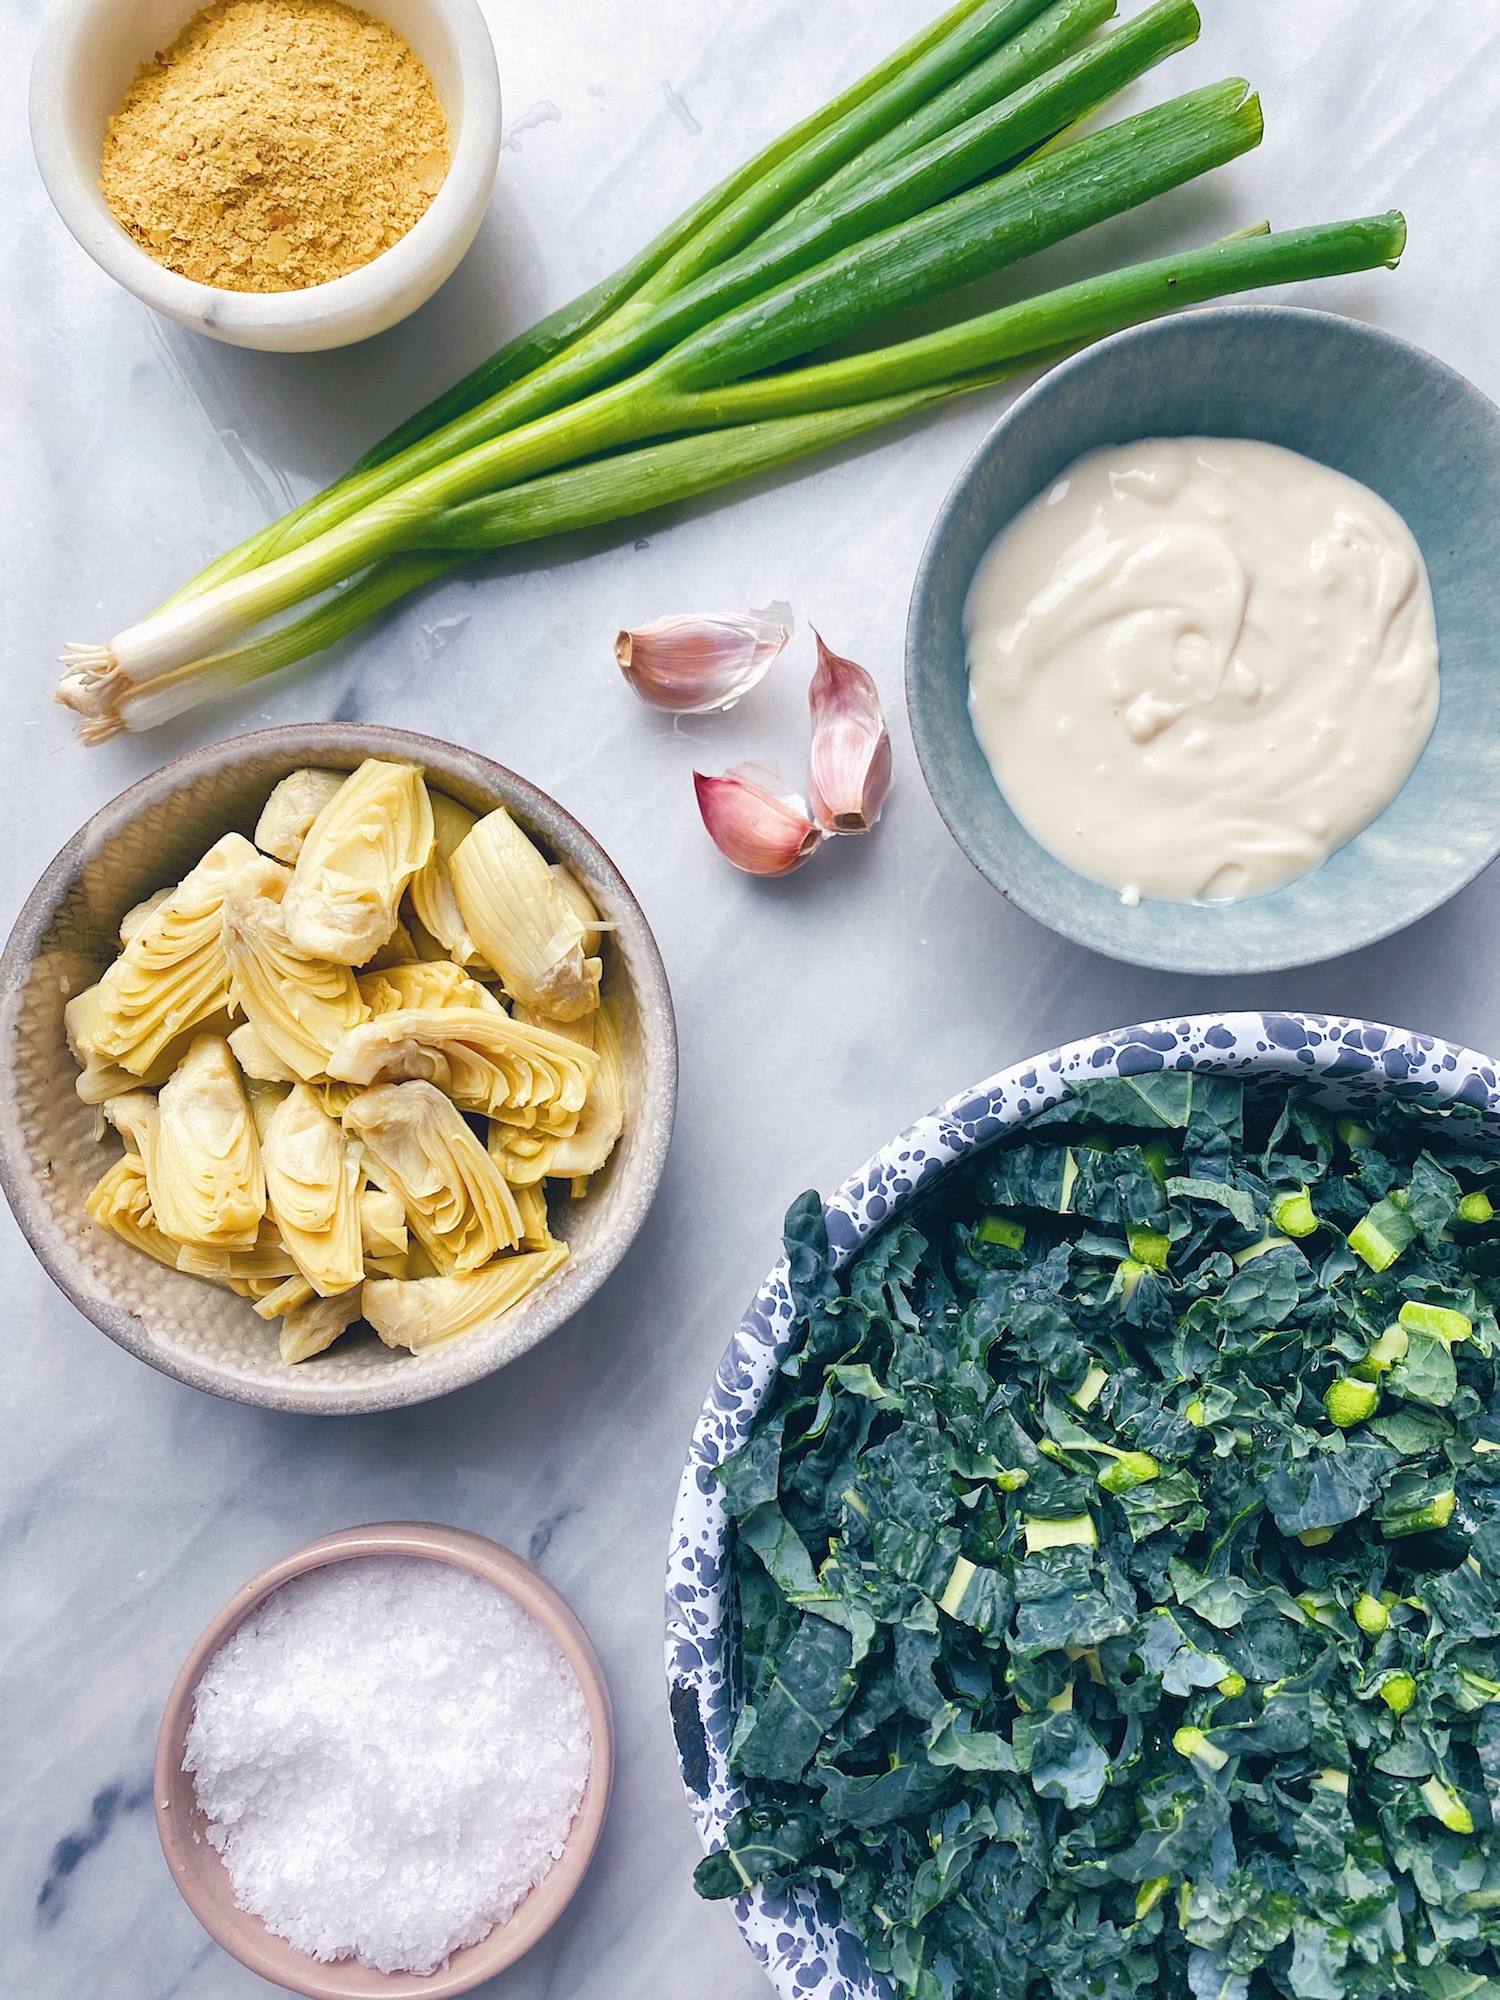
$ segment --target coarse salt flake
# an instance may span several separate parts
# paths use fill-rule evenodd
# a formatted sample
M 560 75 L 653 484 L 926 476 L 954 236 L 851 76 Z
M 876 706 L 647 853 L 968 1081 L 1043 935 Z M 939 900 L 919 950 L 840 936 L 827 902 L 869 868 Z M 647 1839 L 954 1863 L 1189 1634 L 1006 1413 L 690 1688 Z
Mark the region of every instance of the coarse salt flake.
M 504 1592 L 454 1565 L 419 1557 L 360 1557 L 314 1570 L 276 1590 L 213 1656 L 198 1685 L 184 1762 L 241 1906 L 302 1952 L 323 1961 L 350 1958 L 383 1972 L 429 1973 L 507 1919 L 559 1856 L 588 1780 L 591 1740 L 582 1690 L 559 1646 L 534 1618 Z

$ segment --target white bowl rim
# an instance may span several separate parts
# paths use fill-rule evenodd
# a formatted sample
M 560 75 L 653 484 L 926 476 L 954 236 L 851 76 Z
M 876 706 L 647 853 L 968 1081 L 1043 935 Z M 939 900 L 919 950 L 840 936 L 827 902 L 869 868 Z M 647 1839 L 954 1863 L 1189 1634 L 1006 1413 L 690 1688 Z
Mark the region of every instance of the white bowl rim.
M 1353 1017 L 1267 1010 L 1177 1016 L 1088 1035 L 1008 1066 L 949 1099 L 880 1149 L 824 1200 L 834 1264 L 839 1269 L 932 1176 L 1064 1098 L 1067 1077 L 1108 1077 L 1170 1067 L 1242 1076 L 1264 1073 L 1320 1077 L 1351 1089 L 1412 1089 L 1435 1101 L 1465 1101 L 1500 1119 L 1500 1066 L 1493 1058 L 1429 1035 Z M 693 1432 L 674 1511 L 667 1561 L 665 1659 L 671 1715 L 686 1800 L 705 1851 L 721 1843 L 727 1820 L 745 1798 L 728 1773 L 727 1750 L 733 1723 L 732 1662 L 725 1641 L 725 1514 L 713 1469 L 742 1444 L 783 1359 L 795 1319 L 784 1255 L 769 1273 L 724 1352 Z M 843 1924 L 833 1893 L 802 1888 L 771 1895 L 758 1888 L 731 1903 L 740 1931 L 782 2000 L 893 2000 L 889 1985 L 866 1967 L 856 1935 Z
M 39 28 L 30 76 L 28 113 L 33 149 L 43 183 L 56 211 L 79 244 L 109 276 L 147 305 L 184 325 L 242 346 L 274 345 L 278 336 L 295 336 L 299 350 L 332 346 L 382 330 L 414 310 L 449 276 L 476 233 L 495 178 L 501 140 L 501 95 L 494 45 L 477 0 L 417 0 L 450 35 L 463 79 L 462 123 L 448 174 L 430 205 L 407 233 L 368 264 L 323 284 L 275 293 L 242 292 L 198 283 L 155 261 L 111 216 L 98 191 L 77 169 L 61 112 L 75 46 L 98 15 L 129 0 L 54 0 Z M 342 331 L 356 322 L 368 323 L 364 333 Z
M 334 1389 L 293 1372 L 290 1381 L 260 1384 L 214 1361 L 164 1347 L 131 1310 L 91 1293 L 75 1274 L 73 1258 L 43 1200 L 17 1115 L 11 1049 L 27 971 L 85 856 L 145 807 L 193 782 L 261 754 L 294 752 L 299 763 L 316 763 L 320 752 L 385 756 L 462 772 L 478 785 L 497 795 L 563 856 L 570 845 L 586 853 L 620 935 L 628 934 L 632 959 L 628 975 L 638 1003 L 654 1101 L 636 1128 L 637 1174 L 623 1196 L 607 1242 L 594 1245 L 586 1262 L 571 1263 L 513 1312 L 527 1314 L 537 1345 L 582 1308 L 612 1274 L 646 1219 L 663 1174 L 675 1116 L 678 1057 L 674 1010 L 665 968 L 645 914 L 618 868 L 595 838 L 548 793 L 478 752 L 415 732 L 369 723 L 313 722 L 283 725 L 220 740 L 173 759 L 116 796 L 92 815 L 48 864 L 15 920 L 0 959 L 0 1189 L 34 1255 L 75 1308 L 118 1345 L 166 1375 L 229 1401 L 312 1415 L 355 1415 L 414 1405 L 471 1385 L 504 1364 L 487 1358 L 493 1335 L 476 1331 L 378 1379 Z

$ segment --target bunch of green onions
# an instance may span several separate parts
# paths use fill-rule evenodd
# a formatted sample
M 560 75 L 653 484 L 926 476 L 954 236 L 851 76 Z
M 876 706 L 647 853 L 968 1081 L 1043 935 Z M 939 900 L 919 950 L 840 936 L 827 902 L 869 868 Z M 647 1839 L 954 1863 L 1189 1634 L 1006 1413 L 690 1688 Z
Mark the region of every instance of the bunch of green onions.
M 766 471 L 1063 355 L 1111 331 L 1232 292 L 1396 263 L 1406 234 L 1398 213 L 1271 234 L 1266 228 L 1075 283 L 916 338 L 831 360 L 820 352 L 865 326 L 1008 265 L 1228 161 L 1260 142 L 1259 102 L 1237 78 L 1192 92 L 1094 131 L 1080 129 L 1116 92 L 1198 36 L 1193 0 L 1160 0 L 1125 25 L 1100 34 L 1116 0 L 960 0 L 870 74 L 724 181 L 616 275 L 520 337 L 374 447 L 344 477 L 211 565 L 164 606 L 102 647 L 68 646 L 58 698 L 79 713 L 86 742 L 150 726 L 329 645 L 391 603 L 477 553 L 624 518 Z

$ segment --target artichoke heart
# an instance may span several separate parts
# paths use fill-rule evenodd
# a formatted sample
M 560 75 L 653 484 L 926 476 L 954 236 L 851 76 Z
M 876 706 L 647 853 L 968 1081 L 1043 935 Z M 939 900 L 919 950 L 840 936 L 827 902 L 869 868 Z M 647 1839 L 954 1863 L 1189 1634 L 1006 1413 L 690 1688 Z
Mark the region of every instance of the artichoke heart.
M 288 1279 L 302 1280 L 296 1264 L 282 1242 L 275 1224 L 268 1218 L 263 1218 L 254 1241 L 248 1247 L 224 1248 L 185 1242 L 178 1247 L 177 1270 L 240 1290 L 245 1287 L 247 1296 L 262 1297 L 283 1286 Z
M 176 1269 L 179 1245 L 162 1232 L 151 1205 L 144 1164 L 138 1153 L 128 1151 L 100 1180 L 85 1199 L 85 1206 L 93 1221 L 127 1245 L 142 1252 L 169 1268 Z
M 363 1280 L 360 1201 L 361 1165 L 357 1149 L 350 1144 L 340 1123 L 331 1118 L 308 1086 L 299 1083 L 271 1112 L 261 1145 L 269 1209 L 283 1241 L 303 1275 L 322 1298 L 346 1292 Z
M 623 1132 L 625 1114 L 624 1077 L 617 1002 L 606 999 L 594 1017 L 594 1052 L 598 1059 L 598 1072 L 573 1135 L 559 1139 L 548 1167 L 549 1174 L 559 1177 L 578 1178 L 592 1175 L 602 1169 Z
M 363 1287 L 362 1312 L 385 1344 L 418 1352 L 465 1332 L 509 1310 L 563 1266 L 569 1256 L 567 1245 L 558 1243 L 546 1250 L 521 1252 L 466 1275 L 403 1281 L 368 1279 Z
M 409 892 L 411 905 L 422 928 L 460 967 L 483 960 L 465 927 L 449 871 L 453 853 L 478 823 L 478 816 L 440 792 L 429 792 L 434 822 L 434 847 L 426 864 L 411 881 Z
M 433 845 L 433 815 L 422 773 L 416 767 L 373 758 L 360 766 L 316 817 L 302 844 L 285 900 L 287 934 L 294 947 L 311 957 L 351 967 L 367 963 L 390 938 L 397 924 L 399 903 L 413 875 L 426 863 Z
M 513 1197 L 501 1175 L 454 1105 L 428 1082 L 416 1081 L 381 1086 L 362 1093 L 344 1113 L 344 1129 L 365 1148 L 365 1169 L 378 1184 L 401 1199 L 409 1225 L 439 1273 L 449 1275 L 473 1271 L 519 1240 L 521 1225 Z
M 545 1250 L 554 1246 L 555 1242 L 550 1230 L 545 1188 L 539 1184 L 512 1188 L 521 1222 L 520 1248 L 527 1251 Z
M 140 1078 L 151 1071 L 171 1043 L 225 1009 L 229 999 L 229 973 L 221 936 L 221 908 L 227 888 L 247 866 L 260 860 L 252 846 L 239 834 L 228 834 L 211 848 L 200 863 L 163 900 L 139 907 L 132 917 L 139 917 L 119 958 L 102 974 L 83 1046 L 94 1057 L 118 1065 Z
M 269 796 L 255 828 L 254 843 L 263 852 L 289 865 L 295 865 L 312 824 L 346 782 L 348 773 L 318 768 L 304 768 L 293 771 L 276 785 Z
M 359 1200 L 362 1246 L 366 1256 L 374 1258 L 404 1257 L 408 1249 L 409 1239 L 404 1206 L 398 1196 L 383 1189 L 367 1185 L 361 1192 Z
M 481 819 L 455 851 L 448 867 L 466 930 L 511 997 L 559 1021 L 573 1020 L 597 1006 L 601 962 L 584 951 L 589 930 L 548 862 L 503 807 Z
M 144 1070 L 137 1073 L 95 1055 L 90 1044 L 100 1022 L 100 988 L 97 984 L 74 996 L 64 1008 L 64 1028 L 69 1047 L 82 1072 L 75 1081 L 75 1092 L 84 1104 L 100 1105 L 113 1096 L 162 1085 L 180 1063 L 196 1033 L 228 1034 L 232 1023 L 227 1009 L 222 1009 L 169 1040 Z
M 282 1319 L 279 1335 L 279 1350 L 282 1361 L 289 1364 L 302 1362 L 326 1350 L 362 1314 L 361 1290 L 357 1288 L 342 1295 L 314 1299 L 288 1310 Z
M 284 1063 L 248 1019 L 229 1031 L 227 1038 L 232 1052 L 247 1080 L 262 1084 L 295 1084 L 301 1079 Z
M 521 1190 L 535 1186 L 549 1175 L 554 1151 L 561 1141 L 544 1133 L 491 1119 L 488 1129 L 487 1150 L 505 1179 L 519 1197 Z
M 159 1093 L 155 1131 L 144 1154 L 152 1205 L 162 1230 L 182 1243 L 222 1251 L 255 1247 L 266 1208 L 266 1189 L 256 1132 L 238 1068 L 225 1041 L 205 1034 L 195 1039 L 181 1064 Z
M 303 1082 L 323 1076 L 329 1053 L 346 1032 L 363 1019 L 366 1011 L 350 968 L 311 956 L 292 943 L 287 930 L 286 907 L 291 875 L 277 863 L 260 856 L 236 877 L 223 903 L 223 940 L 231 975 L 234 1002 L 276 1062 Z
M 407 1009 L 435 1010 L 453 1007 L 477 1008 L 483 1011 L 505 1013 L 491 993 L 451 961 L 443 959 L 406 963 L 360 974 L 358 981 L 360 995 L 372 1018 Z
M 351 1029 L 328 1058 L 329 1077 L 367 1084 L 417 1078 L 435 1083 L 460 1108 L 559 1135 L 574 1132 L 599 1065 L 594 1053 L 557 1032 L 525 1026 L 503 1012 L 449 1006 L 440 1010 L 402 1009 Z

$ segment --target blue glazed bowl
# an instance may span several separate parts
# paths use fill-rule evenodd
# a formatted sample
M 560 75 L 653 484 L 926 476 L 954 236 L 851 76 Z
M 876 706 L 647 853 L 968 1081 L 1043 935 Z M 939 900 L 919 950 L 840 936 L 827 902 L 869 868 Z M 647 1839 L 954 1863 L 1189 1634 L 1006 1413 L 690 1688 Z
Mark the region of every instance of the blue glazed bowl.
M 1490 1056 L 1398 1027 L 1337 1016 L 1246 1012 L 1174 1018 L 1095 1034 L 1021 1062 L 960 1092 L 890 1141 L 826 1198 L 825 1212 L 835 1267 L 839 1269 L 937 1177 L 1064 1098 L 1069 1081 L 1173 1070 L 1239 1078 L 1294 1077 L 1315 1081 L 1325 1096 L 1357 1116 L 1392 1095 L 1435 1104 L 1462 1102 L 1479 1108 L 1492 1128 L 1500 1127 L 1500 1065 Z M 747 1800 L 729 1758 L 739 1706 L 737 1617 L 729 1557 L 729 1526 L 715 1470 L 747 1441 L 791 1346 L 796 1321 L 785 1257 L 767 1276 L 724 1353 L 696 1425 L 678 1493 L 667 1566 L 665 1657 L 672 1723 L 687 1802 L 705 1850 L 722 1846 L 728 1821 Z M 889 1982 L 871 1969 L 832 1889 L 825 1883 L 771 1891 L 759 1886 L 731 1903 L 739 1928 L 781 2000 L 896 2000 Z
M 1327 959 L 1375 942 L 1424 916 L 1467 884 L 1500 853 L 1500 691 L 1495 668 L 1500 610 L 1500 411 L 1470 383 L 1425 351 L 1360 322 L 1312 311 L 1260 305 L 1204 309 L 1114 335 L 1058 366 L 1016 401 L 976 451 L 940 511 L 918 571 L 907 633 L 907 697 L 918 758 L 933 798 L 960 847 L 991 884 L 1038 921 L 1080 944 L 1129 963 L 1198 974 L 1259 972 Z M 1366 483 L 1400 512 L 1418 540 L 1431 578 L 1441 655 L 1441 709 L 1432 736 L 1405 786 L 1382 814 L 1313 873 L 1268 894 L 1223 906 L 1146 900 L 1133 909 L 1047 852 L 1017 821 L 999 792 L 970 725 L 962 613 L 971 578 L 993 536 L 1077 457 L 1098 446 L 1171 435 L 1255 437 L 1296 450 Z

